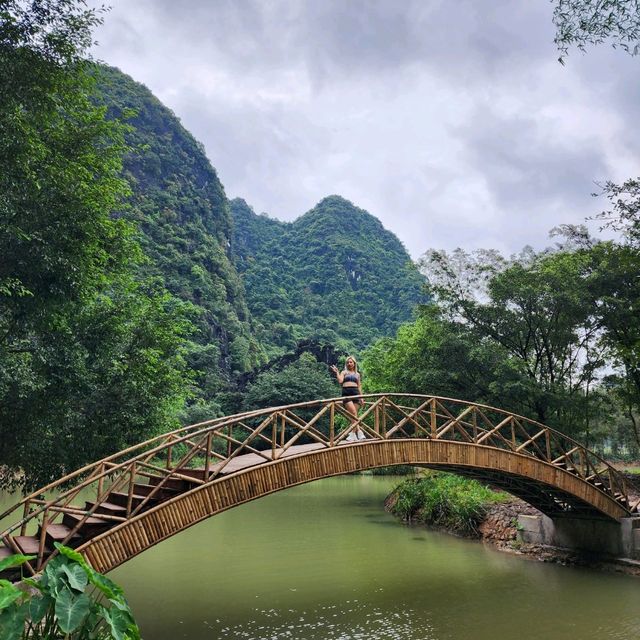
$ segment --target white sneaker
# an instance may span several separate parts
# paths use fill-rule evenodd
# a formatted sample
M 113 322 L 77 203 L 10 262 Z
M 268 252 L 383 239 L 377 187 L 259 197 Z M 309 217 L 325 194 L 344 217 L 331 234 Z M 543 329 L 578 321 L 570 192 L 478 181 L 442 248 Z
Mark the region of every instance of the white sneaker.
M 364 440 L 368 438 L 362 430 L 358 430 L 357 435 L 357 439 L 360 440 Z
M 353 442 L 358 440 L 358 438 L 354 432 L 350 432 L 346 439 L 347 442 Z

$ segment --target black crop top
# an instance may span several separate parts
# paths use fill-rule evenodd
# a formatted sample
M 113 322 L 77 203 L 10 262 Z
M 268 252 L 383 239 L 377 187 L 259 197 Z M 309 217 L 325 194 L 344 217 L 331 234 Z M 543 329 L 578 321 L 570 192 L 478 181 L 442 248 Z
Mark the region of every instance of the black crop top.
M 352 373 L 345 373 L 343 379 L 343 384 L 346 382 L 358 382 L 358 374 Z

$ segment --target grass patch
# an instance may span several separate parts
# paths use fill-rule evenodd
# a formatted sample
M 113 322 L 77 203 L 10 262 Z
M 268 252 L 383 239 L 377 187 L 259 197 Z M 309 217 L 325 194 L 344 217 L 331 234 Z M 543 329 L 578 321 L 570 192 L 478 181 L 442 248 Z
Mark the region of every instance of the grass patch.
M 623 472 L 634 475 L 640 475 L 640 467 L 636 466 L 623 466 L 621 469 Z
M 484 519 L 488 509 L 492 504 L 512 499 L 506 494 L 494 491 L 479 482 L 451 474 L 438 472 L 416 479 L 406 479 L 393 492 L 395 499 L 391 501 L 391 512 L 408 522 L 417 522 L 445 528 L 463 535 L 477 535 L 480 522 Z

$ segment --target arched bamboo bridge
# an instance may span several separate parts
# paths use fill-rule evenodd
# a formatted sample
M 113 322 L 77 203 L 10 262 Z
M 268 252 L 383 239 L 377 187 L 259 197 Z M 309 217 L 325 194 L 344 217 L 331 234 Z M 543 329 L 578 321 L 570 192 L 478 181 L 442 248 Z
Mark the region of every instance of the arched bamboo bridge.
M 340 399 L 315 401 L 245 413 L 197 424 L 160 436 L 85 467 L 31 494 L 0 517 L 16 514 L 17 523 L 0 533 L 0 556 L 21 552 L 37 556 L 26 568 L 35 575 L 55 553 L 54 541 L 77 548 L 98 571 L 107 572 L 161 541 L 210 516 L 261 496 L 312 480 L 382 466 L 409 464 L 446 470 L 487 481 L 525 500 L 552 518 L 567 516 L 616 520 L 637 513 L 638 504 L 630 505 L 625 479 L 604 460 L 575 441 L 540 423 L 494 408 L 453 399 L 409 394 L 364 395 L 365 405 L 358 422 L 368 439 L 355 442 L 347 442 L 349 419 Z

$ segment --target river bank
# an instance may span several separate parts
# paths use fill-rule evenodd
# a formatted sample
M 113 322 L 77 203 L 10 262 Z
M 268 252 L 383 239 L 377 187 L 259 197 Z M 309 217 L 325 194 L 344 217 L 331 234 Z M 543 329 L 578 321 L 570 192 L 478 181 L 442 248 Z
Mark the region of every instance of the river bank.
M 610 572 L 617 572 L 640 577 L 640 562 L 626 559 L 617 559 L 545 545 L 526 543 L 522 541 L 518 520 L 519 515 L 537 516 L 542 514 L 531 506 L 519 500 L 515 500 L 509 503 L 494 505 L 489 508 L 486 516 L 479 526 L 480 540 L 484 543 L 489 544 L 503 552 L 526 556 L 534 560 L 568 566 L 582 566 Z
M 443 532 L 459 537 L 476 540 L 506 553 L 522 556 L 539 562 L 552 563 L 568 566 L 582 566 L 608 572 L 615 572 L 640 577 L 640 561 L 623 558 L 611 558 L 601 555 L 539 544 L 527 543 L 523 541 L 518 520 L 519 516 L 542 516 L 541 512 L 523 501 L 496 490 L 496 499 L 485 500 L 476 519 L 465 527 L 454 526 L 432 521 L 432 515 L 421 513 L 421 507 L 414 503 L 413 512 L 407 513 L 405 505 L 399 505 L 398 501 L 403 499 L 402 492 L 407 485 L 403 483 L 395 488 L 385 499 L 385 510 L 403 520 L 406 524 Z M 629 478 L 633 487 L 632 500 L 640 499 L 637 476 Z M 433 503 L 429 507 L 433 512 Z

